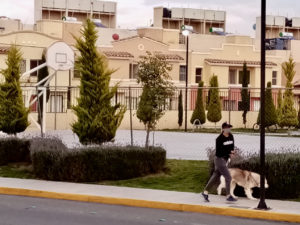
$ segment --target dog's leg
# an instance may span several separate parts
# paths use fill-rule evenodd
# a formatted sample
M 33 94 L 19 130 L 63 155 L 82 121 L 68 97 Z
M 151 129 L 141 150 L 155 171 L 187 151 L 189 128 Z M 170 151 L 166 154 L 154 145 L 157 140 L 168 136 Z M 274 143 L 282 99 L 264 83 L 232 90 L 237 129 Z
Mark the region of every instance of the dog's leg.
M 258 200 L 252 196 L 252 192 L 254 192 L 249 188 L 245 188 L 245 193 L 248 199 L 253 200 Z
M 234 191 L 236 186 L 236 184 L 232 179 L 230 187 L 230 193 L 232 197 L 237 198 L 238 198 L 238 197 L 234 195 Z
M 219 195 L 223 194 L 222 193 L 222 190 L 225 186 L 225 180 L 223 176 L 221 176 L 220 180 L 220 184 L 217 189 L 218 196 Z

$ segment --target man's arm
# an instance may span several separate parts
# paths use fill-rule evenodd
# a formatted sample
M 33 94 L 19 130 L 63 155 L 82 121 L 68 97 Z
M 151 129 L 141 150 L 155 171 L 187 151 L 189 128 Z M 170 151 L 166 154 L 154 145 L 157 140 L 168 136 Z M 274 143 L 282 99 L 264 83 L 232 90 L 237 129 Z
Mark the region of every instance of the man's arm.
M 222 143 L 220 138 L 218 137 L 216 140 L 216 153 L 217 157 L 219 155 L 221 154 L 219 154 L 222 149 Z

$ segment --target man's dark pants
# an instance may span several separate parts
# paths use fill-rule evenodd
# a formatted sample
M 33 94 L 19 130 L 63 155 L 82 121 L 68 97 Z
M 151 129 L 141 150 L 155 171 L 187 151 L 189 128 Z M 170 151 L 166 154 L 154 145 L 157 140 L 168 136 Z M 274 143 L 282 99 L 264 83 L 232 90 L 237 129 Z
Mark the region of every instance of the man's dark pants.
M 230 189 L 231 181 L 232 179 L 229 171 L 227 165 L 227 160 L 223 158 L 215 157 L 214 161 L 215 169 L 213 174 L 206 186 L 204 190 L 205 190 L 209 191 L 216 183 L 220 181 L 220 177 L 223 175 L 225 179 L 226 185 L 226 195 L 230 195 Z

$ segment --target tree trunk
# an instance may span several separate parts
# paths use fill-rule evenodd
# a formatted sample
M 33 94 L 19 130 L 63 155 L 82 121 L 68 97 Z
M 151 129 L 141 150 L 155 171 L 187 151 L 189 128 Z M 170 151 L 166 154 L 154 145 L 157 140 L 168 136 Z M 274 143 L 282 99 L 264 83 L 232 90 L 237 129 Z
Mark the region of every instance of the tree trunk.
M 149 147 L 149 143 L 150 129 L 148 124 L 146 127 L 146 132 L 147 132 L 146 136 L 146 140 L 145 147 L 146 148 L 148 149 Z

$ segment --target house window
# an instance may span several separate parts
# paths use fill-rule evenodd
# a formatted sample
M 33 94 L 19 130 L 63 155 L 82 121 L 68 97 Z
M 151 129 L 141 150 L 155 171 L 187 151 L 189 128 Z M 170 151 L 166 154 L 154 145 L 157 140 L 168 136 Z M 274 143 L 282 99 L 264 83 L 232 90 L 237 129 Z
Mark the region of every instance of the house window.
M 234 69 L 229 69 L 229 84 L 236 84 L 237 83 L 236 79 L 236 75 L 237 71 Z
M 242 84 L 242 76 L 243 72 L 241 69 L 239 72 L 239 84 Z M 250 72 L 248 69 L 247 74 L 248 83 L 250 83 Z
M 180 32 L 179 37 L 179 44 L 185 44 L 186 37 L 182 34 Z
M 202 79 L 202 68 L 196 68 L 195 72 L 196 78 L 195 76 L 196 80 L 195 78 L 196 83 L 199 83 Z
M 181 65 L 180 68 L 179 80 L 182 81 L 186 81 L 186 66 L 185 65 Z
M 260 107 L 260 100 L 254 100 L 253 103 L 253 111 L 259 111 Z
M 236 101 L 234 100 L 224 100 L 223 105 L 224 112 L 225 111 L 234 111 L 236 108 Z
M 23 75 L 26 71 L 26 60 L 22 60 L 20 66 L 21 75 L 22 73 Z
M 74 78 L 80 78 L 81 76 L 80 71 L 78 69 L 74 68 Z
M 35 68 L 40 65 L 43 64 L 42 60 L 30 60 L 30 70 Z M 31 72 L 30 76 L 38 76 L 38 71 L 36 71 L 32 73 Z
M 138 64 L 132 64 L 132 63 L 128 66 L 130 67 L 129 70 L 129 78 L 132 79 L 137 79 L 138 75 Z
M 77 66 L 75 66 L 79 63 L 76 59 L 73 72 L 73 77 L 76 78 L 80 78 L 81 77 L 81 73 L 80 72 L 77 68 Z
M 52 113 L 56 112 L 61 113 L 63 112 L 63 95 L 58 95 L 52 94 L 50 97 L 50 112 Z
M 273 71 L 272 74 L 272 85 L 277 85 L 277 71 Z

